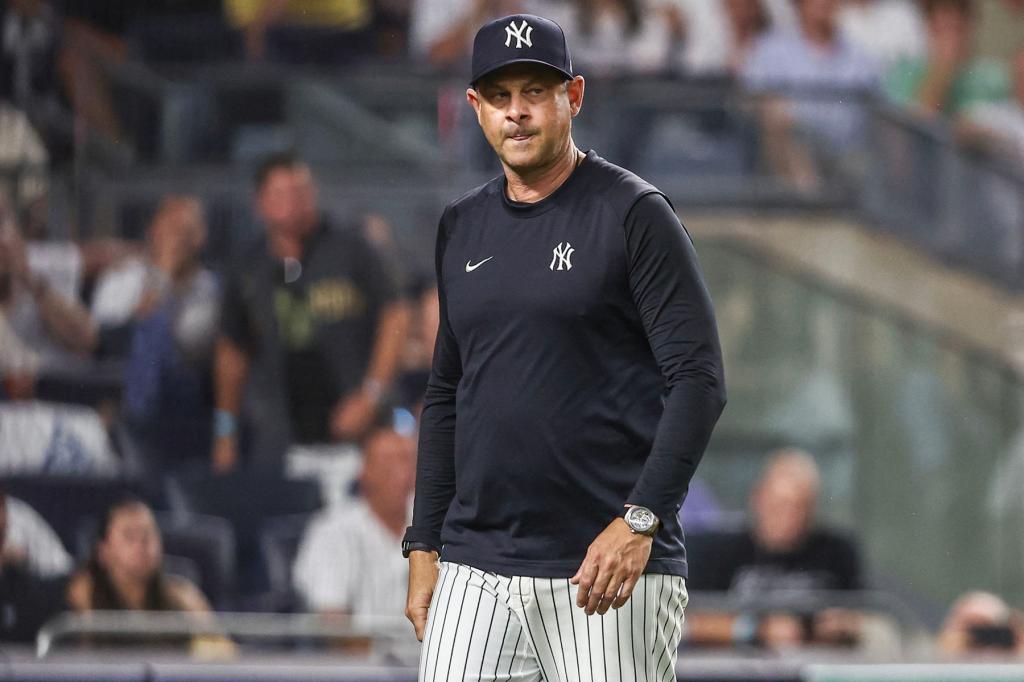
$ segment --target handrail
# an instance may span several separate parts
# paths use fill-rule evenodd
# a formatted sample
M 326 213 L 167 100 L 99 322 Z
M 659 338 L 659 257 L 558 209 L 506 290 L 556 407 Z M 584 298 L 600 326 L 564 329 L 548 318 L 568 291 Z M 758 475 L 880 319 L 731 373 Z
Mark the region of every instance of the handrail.
M 36 640 L 36 653 L 39 658 L 44 658 L 54 651 L 58 642 L 74 635 L 95 635 L 144 638 L 156 636 L 217 636 L 276 639 L 326 639 L 369 638 L 389 640 L 411 637 L 411 624 L 402 616 L 372 616 L 334 617 L 314 614 L 153 612 L 135 611 L 93 611 L 86 613 L 63 613 L 50 620 L 39 630 Z

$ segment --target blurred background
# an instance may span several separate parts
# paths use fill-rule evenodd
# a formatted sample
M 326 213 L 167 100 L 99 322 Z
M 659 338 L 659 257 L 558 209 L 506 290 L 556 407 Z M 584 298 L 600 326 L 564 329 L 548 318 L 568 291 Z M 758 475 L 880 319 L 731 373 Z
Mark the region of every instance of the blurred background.
M 522 11 L 548 16 L 564 26 L 587 96 L 573 133 L 576 143 L 642 175 L 668 193 L 696 244 L 715 304 L 726 358 L 729 403 L 681 512 L 688 539 L 691 598 L 677 675 L 692 680 L 1023 679 L 1024 534 L 1024 0 L 5 0 L 0 29 L 0 680 L 414 680 L 419 645 L 403 616 L 406 570 L 399 548 L 413 489 L 416 423 L 437 326 L 433 239 L 443 205 L 501 171 L 464 98 L 474 30 L 491 18 Z

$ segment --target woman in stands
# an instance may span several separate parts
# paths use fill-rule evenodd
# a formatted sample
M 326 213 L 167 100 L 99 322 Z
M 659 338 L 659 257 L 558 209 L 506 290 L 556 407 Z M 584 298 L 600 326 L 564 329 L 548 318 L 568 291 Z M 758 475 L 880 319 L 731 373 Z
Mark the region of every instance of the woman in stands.
M 71 578 L 68 587 L 68 605 L 77 612 L 101 610 L 172 611 L 209 614 L 212 609 L 201 591 L 186 579 L 164 573 L 162 569 L 162 540 L 153 513 L 145 503 L 135 498 L 125 498 L 109 507 L 103 517 L 94 549 L 86 565 Z M 204 636 L 184 639 L 171 637 L 117 639 L 118 643 L 167 644 L 174 642 L 190 644 L 193 652 L 205 655 L 231 652 L 233 644 L 225 638 Z M 114 643 L 109 638 L 103 638 L 103 643 Z

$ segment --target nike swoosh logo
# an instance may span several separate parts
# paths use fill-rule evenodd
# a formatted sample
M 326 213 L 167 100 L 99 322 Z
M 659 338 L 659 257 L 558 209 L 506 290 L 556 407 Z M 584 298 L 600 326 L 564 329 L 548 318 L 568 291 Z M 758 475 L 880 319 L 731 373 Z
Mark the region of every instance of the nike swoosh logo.
M 495 256 L 491 256 L 477 263 L 478 264 L 471 265 L 471 261 L 467 261 L 466 268 L 467 273 L 473 271 L 494 257 Z

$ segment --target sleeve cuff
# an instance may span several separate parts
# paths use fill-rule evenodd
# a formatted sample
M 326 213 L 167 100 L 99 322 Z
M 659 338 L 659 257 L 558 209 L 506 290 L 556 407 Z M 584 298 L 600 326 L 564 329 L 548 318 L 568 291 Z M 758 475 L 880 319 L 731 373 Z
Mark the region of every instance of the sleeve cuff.
M 405 534 L 403 538 L 403 543 L 417 543 L 427 545 L 440 554 L 440 550 L 442 545 L 439 534 L 431 530 L 413 526 L 409 526 L 406 530 Z

